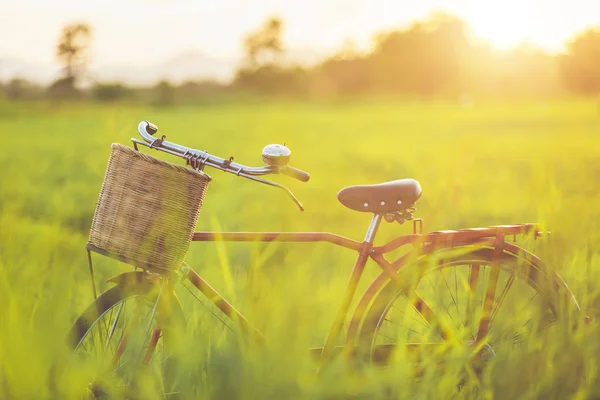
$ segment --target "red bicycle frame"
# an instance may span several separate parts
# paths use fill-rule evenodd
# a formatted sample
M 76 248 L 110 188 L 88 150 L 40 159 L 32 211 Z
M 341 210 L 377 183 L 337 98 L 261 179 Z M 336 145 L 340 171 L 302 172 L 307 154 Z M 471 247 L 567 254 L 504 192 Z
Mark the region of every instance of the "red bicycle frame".
M 505 236 L 530 235 L 536 237 L 541 234 L 537 224 L 500 225 L 490 227 L 440 231 L 424 234 L 416 232 L 416 222 L 423 222 L 415 219 L 413 234 L 401 236 L 381 246 L 374 246 L 374 240 L 383 215 L 374 214 L 364 239 L 360 242 L 328 232 L 194 232 L 192 240 L 202 242 L 220 241 L 243 242 L 327 242 L 357 251 L 358 255 L 353 267 L 340 307 L 332 324 L 323 347 L 313 349 L 320 357 L 320 367 L 330 359 L 334 351 L 334 344 L 348 315 L 350 307 L 368 259 L 372 259 L 383 270 L 366 290 L 358 304 L 350 322 L 348 332 L 353 332 L 360 321 L 368 303 L 380 286 L 388 279 L 397 279 L 399 269 L 408 262 L 408 255 L 414 257 L 430 254 L 435 250 L 466 244 L 491 245 L 500 253 L 505 248 Z M 246 320 L 242 314 L 238 311 L 194 271 L 190 269 L 187 276 L 188 280 L 213 302 L 225 315 L 238 322 L 244 331 L 254 333 L 260 338 L 264 339 L 263 335 Z M 408 253 L 391 262 L 384 255 L 408 244 L 414 245 L 416 251 Z M 488 324 L 484 319 L 477 335 L 483 337 L 487 332 Z M 488 290 L 495 292 L 496 282 L 492 276 Z M 526 252 L 530 257 L 535 258 L 531 253 L 519 248 L 519 252 Z M 421 307 L 429 307 L 422 302 Z

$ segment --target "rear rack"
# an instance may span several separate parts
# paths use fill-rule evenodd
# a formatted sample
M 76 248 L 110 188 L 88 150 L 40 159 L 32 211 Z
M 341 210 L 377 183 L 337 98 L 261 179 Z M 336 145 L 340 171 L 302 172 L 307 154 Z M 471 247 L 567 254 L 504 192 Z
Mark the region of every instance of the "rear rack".
M 530 236 L 536 238 L 545 234 L 549 234 L 549 232 L 541 232 L 539 224 L 529 223 L 524 224 L 504 225 L 499 225 L 487 227 L 462 229 L 458 230 L 444 230 L 436 231 L 425 234 L 411 234 L 397 238 L 381 246 L 377 246 L 373 248 L 374 252 L 382 254 L 388 253 L 395 250 L 404 245 L 410 243 L 418 242 L 425 244 L 446 243 L 450 245 L 462 244 L 488 238 L 497 238 L 501 237 L 504 239 L 508 236 L 512 236 L 515 241 L 517 235 Z

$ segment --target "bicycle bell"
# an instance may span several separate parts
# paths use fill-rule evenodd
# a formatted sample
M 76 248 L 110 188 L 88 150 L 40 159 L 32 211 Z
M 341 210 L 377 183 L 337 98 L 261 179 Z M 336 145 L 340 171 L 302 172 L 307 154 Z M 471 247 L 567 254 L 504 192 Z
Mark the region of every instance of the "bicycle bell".
M 263 161 L 270 166 L 283 166 L 288 164 L 290 158 L 291 152 L 285 145 L 275 144 L 269 144 L 263 148 L 262 155 Z

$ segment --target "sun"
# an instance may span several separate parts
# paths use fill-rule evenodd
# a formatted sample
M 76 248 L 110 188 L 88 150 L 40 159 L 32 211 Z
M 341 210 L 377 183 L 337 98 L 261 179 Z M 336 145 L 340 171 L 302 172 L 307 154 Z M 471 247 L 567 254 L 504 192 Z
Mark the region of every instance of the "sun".
M 571 30 L 561 17 L 560 9 L 544 6 L 544 2 L 535 0 L 526 1 L 522 0 L 505 0 L 501 2 L 481 2 L 479 8 L 473 7 L 465 11 L 465 18 L 475 36 L 486 41 L 496 48 L 502 50 L 514 48 L 523 43 L 533 44 L 548 51 L 559 51 L 564 45 Z
M 488 42 L 494 47 L 500 49 L 508 49 L 516 46 L 523 41 L 528 41 L 530 32 L 527 23 L 528 18 L 526 10 L 521 9 L 519 13 L 514 11 L 513 7 L 508 7 L 506 3 L 504 7 L 490 7 L 473 10 L 467 18 L 474 35 Z M 507 1 L 508 4 L 513 1 Z

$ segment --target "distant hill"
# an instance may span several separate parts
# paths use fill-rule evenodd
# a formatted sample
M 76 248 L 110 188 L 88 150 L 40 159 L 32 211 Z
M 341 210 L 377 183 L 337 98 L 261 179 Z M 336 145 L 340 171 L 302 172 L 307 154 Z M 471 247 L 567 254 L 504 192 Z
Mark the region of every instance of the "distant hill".
M 153 61 L 150 54 L 146 66 L 110 65 L 100 68 L 91 66 L 89 74 L 93 78 L 100 81 L 122 81 L 131 84 L 151 84 L 160 80 L 165 79 L 175 83 L 179 83 L 191 79 L 206 79 L 210 78 L 225 81 L 232 78 L 239 61 L 235 59 L 213 58 L 196 51 L 186 51 L 166 61 Z
M 165 78 L 174 83 L 180 83 L 186 80 L 215 79 L 221 81 L 228 81 L 233 77 L 237 68 L 243 60 L 239 58 L 221 58 L 209 56 L 199 51 L 189 50 L 166 60 L 154 60 L 150 53 L 147 60 L 138 60 L 137 65 L 119 64 L 114 64 L 99 66 L 92 64 L 89 69 L 88 76 L 91 81 L 118 81 L 133 85 L 149 85 Z M 58 63 L 49 65 L 33 63 L 12 58 L 0 58 L 0 81 L 6 81 L 14 77 L 21 77 L 42 84 L 47 84 L 60 76 L 61 69 Z M 327 56 L 327 54 L 303 49 L 291 49 L 286 54 L 283 62 L 307 65 L 313 64 Z
M 39 83 L 46 83 L 50 82 L 58 77 L 60 72 L 60 67 L 57 65 L 47 65 L 24 61 L 13 58 L 4 58 L 0 57 L 0 81 L 6 81 L 16 77 L 24 78 Z

